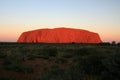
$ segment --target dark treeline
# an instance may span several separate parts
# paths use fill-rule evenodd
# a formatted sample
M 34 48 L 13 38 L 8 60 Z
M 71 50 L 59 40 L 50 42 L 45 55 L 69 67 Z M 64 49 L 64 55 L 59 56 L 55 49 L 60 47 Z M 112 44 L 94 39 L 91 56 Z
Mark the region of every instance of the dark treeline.
M 42 42 L 38 43 L 40 42 L 36 43 L 33 43 L 29 42 L 31 43 L 21 42 L 22 43 L 14 42 L 0 42 L 0 45 L 4 44 L 2 45 L 7 44 L 35 44 L 48 45 L 72 45 L 70 44 L 74 45 L 72 44 L 83 45 L 92 45 L 105 46 L 120 46 L 120 42 L 117 43 L 113 41 L 112 43 L 108 42 L 96 43 L 74 43 L 76 42 L 68 43 L 46 43 Z

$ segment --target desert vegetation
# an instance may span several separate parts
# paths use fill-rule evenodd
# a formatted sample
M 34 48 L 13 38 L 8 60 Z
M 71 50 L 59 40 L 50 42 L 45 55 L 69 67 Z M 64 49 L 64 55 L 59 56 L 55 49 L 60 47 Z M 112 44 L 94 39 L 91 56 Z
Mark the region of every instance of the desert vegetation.
M 36 43 L 0 43 L 0 80 L 120 80 L 120 44 L 100 43 L 102 44 L 77 44 L 73 43 L 67 44 L 54 44 Z

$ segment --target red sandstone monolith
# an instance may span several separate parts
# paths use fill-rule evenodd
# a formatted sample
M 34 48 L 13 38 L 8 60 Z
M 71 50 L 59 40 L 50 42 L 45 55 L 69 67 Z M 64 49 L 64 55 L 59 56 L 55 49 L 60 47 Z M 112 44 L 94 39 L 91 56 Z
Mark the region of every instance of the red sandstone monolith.
M 50 43 L 74 43 L 72 42 L 77 43 L 100 43 L 102 42 L 98 34 L 98 33 L 91 32 L 86 30 L 77 29 L 67 28 L 55 28 L 53 29 L 42 29 L 30 31 L 24 32 L 22 33 L 17 42 L 23 42 L 30 43 L 28 42 L 32 43 L 30 42 L 37 43 L 35 42 Z

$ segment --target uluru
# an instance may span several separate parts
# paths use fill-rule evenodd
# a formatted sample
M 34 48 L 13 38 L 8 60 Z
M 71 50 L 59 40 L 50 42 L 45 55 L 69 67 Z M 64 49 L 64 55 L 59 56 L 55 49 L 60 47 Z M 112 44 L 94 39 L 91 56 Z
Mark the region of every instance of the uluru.
M 97 33 L 86 30 L 81 29 L 65 28 L 56 28 L 52 29 L 44 28 L 46 29 L 41 29 L 29 31 L 23 32 L 18 39 L 17 42 L 22 43 L 22 42 L 25 43 L 74 43 L 72 42 L 77 43 L 101 43 L 102 41 L 100 38 L 99 34 Z

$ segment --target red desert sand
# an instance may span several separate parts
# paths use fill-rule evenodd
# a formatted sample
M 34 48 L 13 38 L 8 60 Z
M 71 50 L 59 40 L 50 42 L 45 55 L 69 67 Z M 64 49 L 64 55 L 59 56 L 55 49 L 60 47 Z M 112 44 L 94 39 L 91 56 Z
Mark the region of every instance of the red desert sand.
M 74 43 L 72 42 L 77 43 L 101 43 L 102 41 L 99 36 L 98 33 L 91 32 L 86 30 L 79 29 L 65 28 L 56 28 L 52 29 L 41 29 L 35 30 L 24 32 L 22 33 L 17 42 L 22 43 L 20 42 L 31 43 L 31 42 L 35 43 L 39 42 L 40 43 Z

